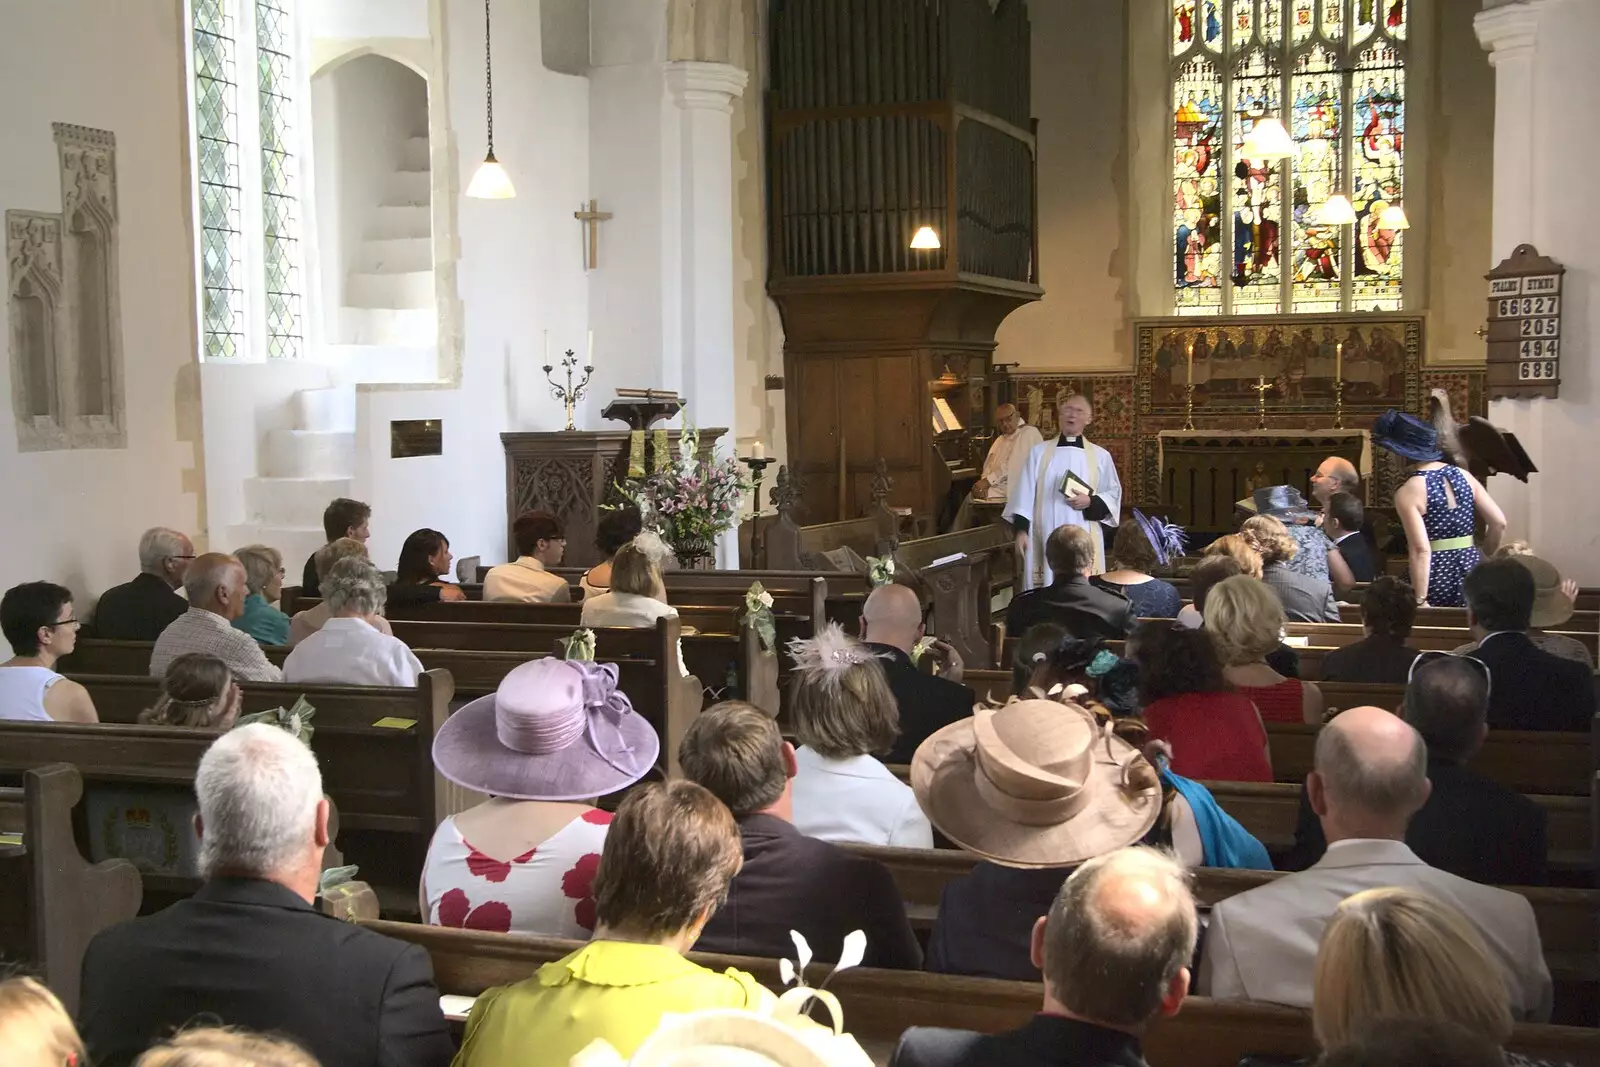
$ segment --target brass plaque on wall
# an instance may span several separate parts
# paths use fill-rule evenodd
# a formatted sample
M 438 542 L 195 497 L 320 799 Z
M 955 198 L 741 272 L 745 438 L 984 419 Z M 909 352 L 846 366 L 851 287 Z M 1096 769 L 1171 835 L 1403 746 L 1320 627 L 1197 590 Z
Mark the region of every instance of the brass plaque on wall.
M 442 455 L 442 419 L 423 419 L 419 420 L 394 420 L 390 422 L 391 458 L 407 458 Z

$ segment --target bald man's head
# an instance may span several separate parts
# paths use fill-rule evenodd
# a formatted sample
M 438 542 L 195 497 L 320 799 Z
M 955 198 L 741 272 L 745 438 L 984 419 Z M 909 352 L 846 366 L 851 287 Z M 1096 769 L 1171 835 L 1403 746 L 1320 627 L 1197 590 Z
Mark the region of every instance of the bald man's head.
M 868 597 L 863 608 L 862 635 L 864 641 L 893 646 L 908 654 L 917 641 L 923 636 L 922 607 L 917 594 L 907 586 L 893 583 L 877 587 Z
M 1127 848 L 1084 862 L 1064 884 L 1044 924 L 1041 967 L 1047 987 L 1047 995 L 1076 1016 L 1116 1028 L 1139 1030 L 1164 1011 L 1175 1012 L 1188 986 L 1187 966 L 1197 939 L 1196 908 L 1185 871 L 1167 855 L 1148 848 Z
M 245 570 L 241 562 L 234 556 L 222 553 L 207 553 L 194 558 L 186 571 L 184 587 L 190 606 L 214 612 L 230 620 L 242 614 L 246 582 Z
M 1401 718 L 1381 708 L 1366 706 L 1349 709 L 1333 718 L 1318 735 L 1312 780 L 1307 783 L 1313 807 L 1327 826 L 1330 820 L 1339 826 L 1339 834 L 1328 833 L 1329 841 L 1351 837 L 1403 838 L 1407 823 L 1428 797 L 1427 748 L 1418 732 Z
M 1360 484 L 1359 475 L 1355 467 L 1350 461 L 1338 456 L 1330 456 L 1323 461 L 1311 478 L 1312 495 L 1315 500 L 1326 505 L 1330 497 L 1336 493 L 1345 492 L 1356 494 Z

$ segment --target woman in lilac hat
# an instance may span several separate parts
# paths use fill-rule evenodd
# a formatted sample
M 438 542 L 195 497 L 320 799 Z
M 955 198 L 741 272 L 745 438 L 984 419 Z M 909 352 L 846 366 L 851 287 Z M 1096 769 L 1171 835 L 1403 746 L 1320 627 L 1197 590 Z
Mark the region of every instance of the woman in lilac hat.
M 430 845 L 420 888 L 422 911 L 431 925 L 587 939 L 596 925 L 593 883 L 611 815 L 594 807 L 594 800 L 640 781 L 653 767 L 659 752 L 659 736 L 616 688 L 617 665 L 549 658 L 524 663 L 508 673 L 495 694 L 469 702 L 440 728 L 433 747 L 434 764 L 441 776 L 491 799 L 440 823 Z

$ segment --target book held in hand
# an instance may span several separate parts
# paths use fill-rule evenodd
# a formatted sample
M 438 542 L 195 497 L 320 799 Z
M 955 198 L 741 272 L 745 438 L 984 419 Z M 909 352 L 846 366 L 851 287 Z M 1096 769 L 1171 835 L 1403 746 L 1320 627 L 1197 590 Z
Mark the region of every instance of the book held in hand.
M 1061 490 L 1063 496 L 1069 498 L 1080 494 L 1092 496 L 1094 491 L 1081 477 L 1069 471 L 1066 476 L 1062 485 Z

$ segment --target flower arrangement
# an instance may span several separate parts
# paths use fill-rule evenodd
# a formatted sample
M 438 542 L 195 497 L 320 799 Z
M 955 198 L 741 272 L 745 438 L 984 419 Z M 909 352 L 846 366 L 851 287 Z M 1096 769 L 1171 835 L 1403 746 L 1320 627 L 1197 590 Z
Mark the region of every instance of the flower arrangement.
M 680 563 L 712 554 L 716 537 L 737 523 L 750 483 L 736 458 L 702 459 L 699 454 L 699 432 L 688 423 L 680 436 L 677 460 L 647 477 L 632 477 L 618 487 L 620 494 L 639 509 L 645 528 L 657 531 L 679 556 Z
M 745 594 L 745 611 L 742 617 L 743 624 L 755 630 L 760 639 L 763 650 L 769 652 L 774 651 L 776 643 L 775 622 L 772 610 L 774 602 L 772 595 L 765 590 L 761 582 L 757 581 L 752 584 Z
M 303 742 L 309 747 L 314 730 L 311 721 L 315 715 L 315 708 L 301 695 L 290 709 L 280 707 L 238 716 L 235 723 L 235 728 L 256 723 L 262 723 L 282 729 Z
M 881 557 L 867 557 L 869 583 L 874 588 L 893 583 L 895 576 L 895 561 L 893 555 L 889 554 Z

